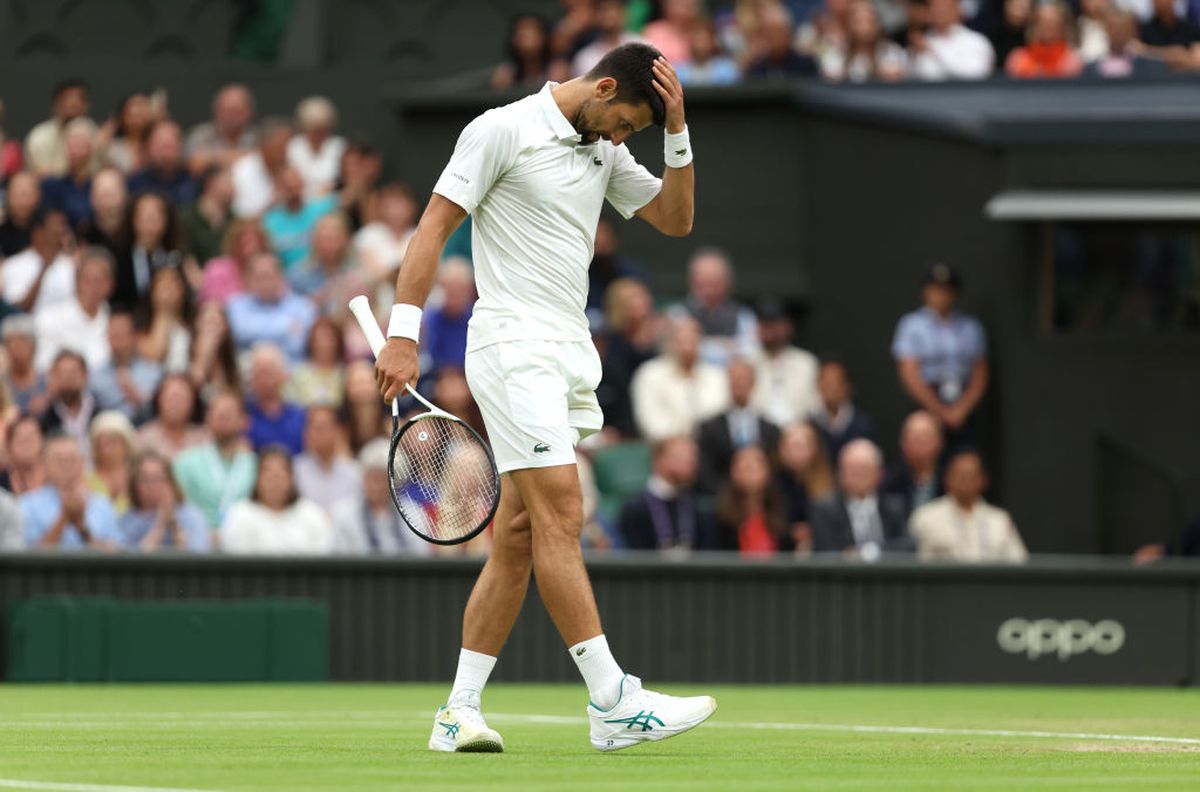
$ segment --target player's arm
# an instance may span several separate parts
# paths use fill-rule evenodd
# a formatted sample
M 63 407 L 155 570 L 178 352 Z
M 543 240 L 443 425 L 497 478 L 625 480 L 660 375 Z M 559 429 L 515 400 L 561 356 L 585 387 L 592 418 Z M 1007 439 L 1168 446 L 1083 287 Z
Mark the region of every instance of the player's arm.
M 635 213 L 662 233 L 671 236 L 685 236 L 691 233 L 694 213 L 694 169 L 691 159 L 690 143 L 687 139 L 682 86 L 673 67 L 664 57 L 654 62 L 654 86 L 663 99 L 665 108 L 665 128 L 667 135 L 665 156 L 667 164 L 662 180 L 662 187 L 657 196 Z M 672 168 L 672 162 L 682 166 Z
M 466 217 L 466 211 L 456 203 L 434 192 L 431 197 L 408 247 L 397 277 L 395 301 L 398 307 L 423 306 L 431 290 L 443 249 L 448 239 Z M 417 342 L 411 338 L 394 335 L 389 327 L 389 337 L 376 362 L 376 381 L 386 401 L 390 401 L 400 394 L 406 384 L 415 384 L 419 375 Z M 418 325 L 421 318 L 417 312 Z

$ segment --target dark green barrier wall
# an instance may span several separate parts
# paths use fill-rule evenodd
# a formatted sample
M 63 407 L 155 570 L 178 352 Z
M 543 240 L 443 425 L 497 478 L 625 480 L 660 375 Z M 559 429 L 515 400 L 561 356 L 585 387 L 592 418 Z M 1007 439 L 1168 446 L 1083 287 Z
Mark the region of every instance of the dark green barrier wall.
M 629 671 L 657 680 L 743 682 L 1010 682 L 1191 685 L 1200 679 L 1200 568 L 1183 566 L 1137 569 L 1093 562 L 1059 562 L 1024 568 L 994 568 L 848 565 L 834 562 L 744 564 L 722 558 L 666 564 L 656 558 L 624 557 L 589 562 L 609 641 Z M 298 598 L 324 603 L 329 613 L 331 678 L 341 680 L 448 680 L 459 648 L 461 614 L 479 565 L 473 561 L 276 560 L 52 556 L 0 556 L 0 612 L 8 613 L 11 603 L 41 594 L 102 595 L 122 600 L 172 601 L 188 607 L 215 599 Z M 495 672 L 501 680 L 571 681 L 578 676 L 532 587 L 519 623 Z
M 205 681 L 321 681 L 328 678 L 329 637 L 328 612 L 322 604 L 299 600 L 277 601 L 168 601 L 118 600 L 106 597 L 59 596 L 20 599 L 10 604 L 7 628 L 7 679 L 13 681 L 133 682 L 138 681 L 184 682 Z

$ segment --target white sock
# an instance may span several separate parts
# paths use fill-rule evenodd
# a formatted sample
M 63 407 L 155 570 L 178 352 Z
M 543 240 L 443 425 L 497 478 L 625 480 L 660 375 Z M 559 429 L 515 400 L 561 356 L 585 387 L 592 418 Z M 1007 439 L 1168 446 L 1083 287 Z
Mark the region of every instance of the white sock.
M 496 657 L 476 652 L 463 648 L 460 652 L 460 656 L 456 675 L 448 701 L 478 707 L 480 706 L 482 691 L 497 661 Z
M 591 701 L 596 707 L 606 710 L 612 708 L 617 702 L 624 673 L 613 657 L 605 636 L 602 634 L 572 646 L 569 651 L 583 677 L 588 689 Z

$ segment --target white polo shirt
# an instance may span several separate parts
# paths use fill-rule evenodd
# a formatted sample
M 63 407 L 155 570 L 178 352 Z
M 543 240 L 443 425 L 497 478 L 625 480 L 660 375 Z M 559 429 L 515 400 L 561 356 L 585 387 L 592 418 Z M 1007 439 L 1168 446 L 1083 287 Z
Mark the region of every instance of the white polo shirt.
M 556 105 L 550 90 L 556 83 L 549 83 L 538 93 L 480 115 L 462 131 L 451 158 L 433 190 L 472 214 L 472 250 L 479 298 L 469 324 L 467 351 L 505 340 L 581 341 L 590 339 L 585 309 L 595 230 L 605 198 L 626 220 L 658 194 L 662 181 L 636 162 L 625 146 L 602 140 L 587 146 Z

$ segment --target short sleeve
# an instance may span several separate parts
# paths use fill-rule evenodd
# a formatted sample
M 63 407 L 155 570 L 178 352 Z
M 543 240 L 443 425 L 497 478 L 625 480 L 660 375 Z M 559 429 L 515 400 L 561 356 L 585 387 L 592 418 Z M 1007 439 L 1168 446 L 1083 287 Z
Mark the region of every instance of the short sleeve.
M 635 212 L 650 202 L 661 190 L 661 179 L 653 175 L 633 157 L 626 146 L 613 146 L 614 162 L 605 198 L 625 219 L 631 218 Z
M 970 329 L 970 350 L 972 362 L 987 358 L 987 341 L 986 332 L 982 324 L 976 319 L 972 318 L 969 325 Z
M 920 358 L 922 354 L 920 339 L 920 329 L 917 323 L 917 317 L 910 315 L 905 315 L 900 321 L 897 326 L 892 345 L 892 356 L 897 361 L 907 359 Z
M 497 180 L 511 165 L 519 150 L 518 129 L 504 117 L 490 111 L 478 117 L 465 127 L 459 137 L 450 160 L 432 190 L 460 206 L 469 214 L 477 207 Z

